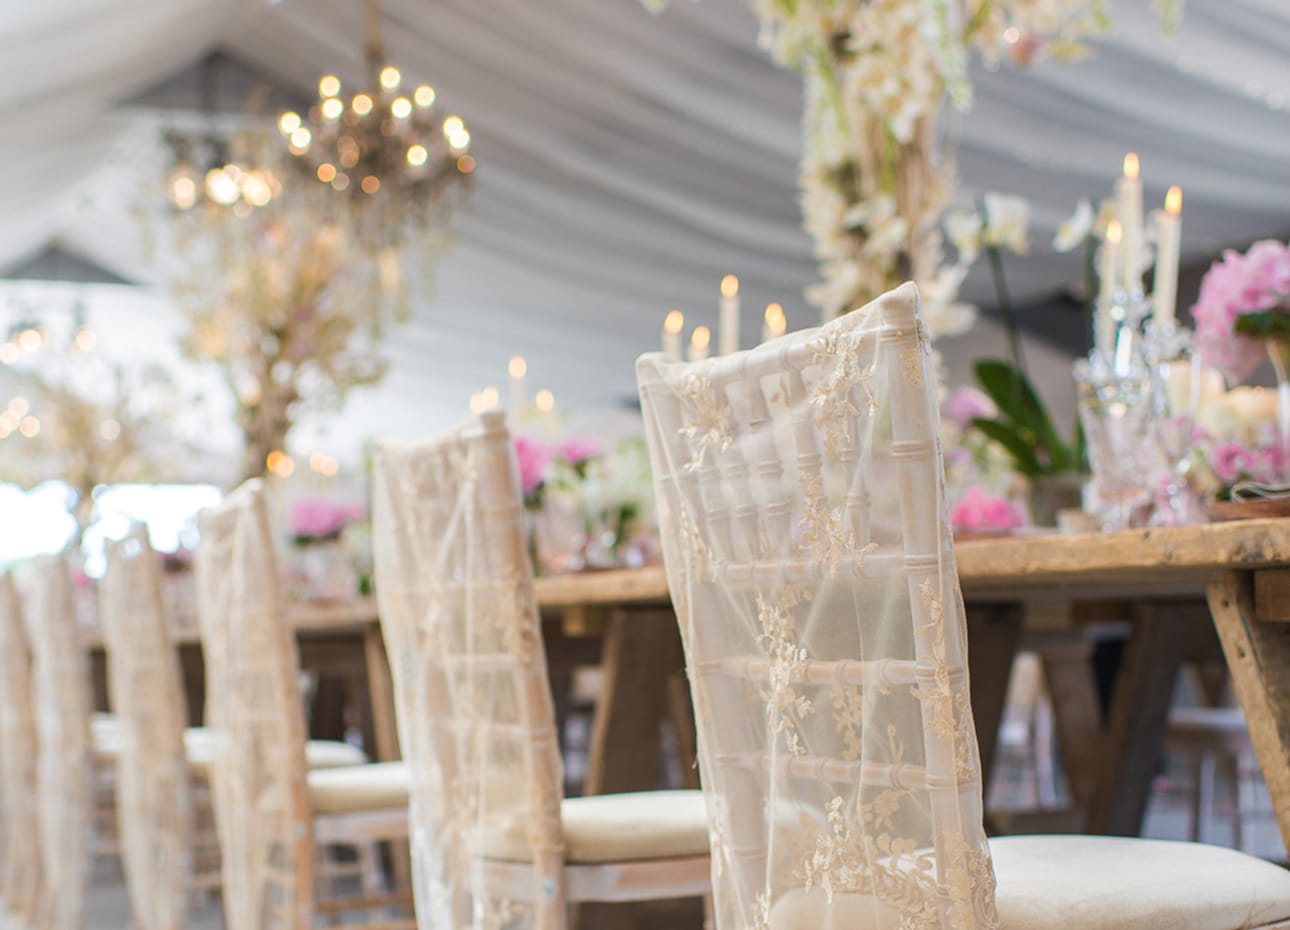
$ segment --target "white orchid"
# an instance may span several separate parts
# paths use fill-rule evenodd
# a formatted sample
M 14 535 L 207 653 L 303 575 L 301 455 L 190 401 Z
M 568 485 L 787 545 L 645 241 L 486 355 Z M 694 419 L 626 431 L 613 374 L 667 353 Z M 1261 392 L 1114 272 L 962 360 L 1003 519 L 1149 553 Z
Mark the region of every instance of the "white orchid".
M 978 311 L 976 306 L 956 299 L 967 271 L 967 264 L 944 265 L 938 272 L 935 278 L 920 284 L 920 292 L 925 322 L 934 338 L 957 336 L 967 332 L 976 321 Z
M 1053 247 L 1058 252 L 1064 253 L 1069 252 L 1080 246 L 1093 231 L 1094 215 L 1091 203 L 1088 198 L 1083 198 L 1077 203 L 1074 213 L 1059 226 L 1053 241 Z
M 978 256 L 981 248 L 982 232 L 982 220 L 978 212 L 967 210 L 953 210 L 946 214 L 943 223 L 946 234 L 957 251 L 960 263 L 972 264 Z
M 984 245 L 1004 249 L 1020 255 L 1026 254 L 1029 249 L 1029 229 L 1030 205 L 1023 197 L 992 192 L 984 195 L 985 221 L 981 236 Z

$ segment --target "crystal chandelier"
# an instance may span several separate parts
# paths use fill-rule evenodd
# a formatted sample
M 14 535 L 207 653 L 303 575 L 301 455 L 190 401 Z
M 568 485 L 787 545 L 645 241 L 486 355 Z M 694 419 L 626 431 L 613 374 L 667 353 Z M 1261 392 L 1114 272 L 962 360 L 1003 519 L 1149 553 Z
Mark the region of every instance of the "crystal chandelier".
M 435 109 L 436 91 L 426 83 L 406 91 L 399 69 L 384 63 L 378 0 L 368 0 L 365 51 L 369 85 L 346 95 L 337 76 L 323 75 L 318 84 L 319 99 L 304 117 L 292 110 L 281 114 L 278 124 L 299 169 L 336 193 L 329 198 L 359 242 L 374 253 L 399 248 L 417 234 L 444 224 L 453 191 L 463 190 L 476 160 L 469 154 L 470 135 L 459 115 L 440 118 Z
M 166 180 L 166 192 L 172 206 L 181 211 L 187 211 L 201 205 L 229 208 L 239 217 L 249 216 L 254 209 L 266 206 L 282 193 L 282 184 L 254 134 L 242 133 L 229 140 L 214 134 L 194 136 L 170 131 L 164 138 L 171 150 L 173 166 Z

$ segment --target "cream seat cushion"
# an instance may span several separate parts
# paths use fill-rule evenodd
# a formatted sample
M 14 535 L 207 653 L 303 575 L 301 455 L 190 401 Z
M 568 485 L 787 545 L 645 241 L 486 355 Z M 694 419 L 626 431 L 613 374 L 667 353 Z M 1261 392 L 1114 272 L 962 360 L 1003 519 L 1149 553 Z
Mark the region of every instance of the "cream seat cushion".
M 368 761 L 364 751 L 345 742 L 325 740 L 311 740 L 306 745 L 306 760 L 309 768 L 316 769 L 362 765 Z M 114 758 L 120 754 L 124 737 L 124 729 L 119 720 L 107 714 L 96 714 L 92 722 L 95 754 L 105 758 Z M 184 735 L 186 753 L 191 766 L 199 771 L 209 767 L 213 754 L 213 732 L 205 727 L 186 728 Z
M 566 846 L 566 861 L 573 863 L 617 862 L 707 856 L 709 852 L 708 821 L 702 791 L 676 790 L 603 795 L 564 799 L 561 810 Z M 531 857 L 524 823 L 513 820 L 485 833 L 484 854 L 489 858 L 506 861 L 528 861 Z
M 350 813 L 408 807 L 409 800 L 409 776 L 405 763 L 398 761 L 313 770 L 308 775 L 308 788 L 312 808 L 315 813 Z
M 1087 836 L 1018 836 L 990 840 L 997 881 L 996 901 L 1002 930 L 1242 930 L 1290 918 L 1290 872 L 1273 864 L 1230 849 L 1194 843 Z M 892 930 L 900 925 L 899 915 L 865 895 L 835 894 L 832 904 L 818 887 L 810 892 L 794 890 L 782 896 L 772 908 L 770 926 L 775 930 Z

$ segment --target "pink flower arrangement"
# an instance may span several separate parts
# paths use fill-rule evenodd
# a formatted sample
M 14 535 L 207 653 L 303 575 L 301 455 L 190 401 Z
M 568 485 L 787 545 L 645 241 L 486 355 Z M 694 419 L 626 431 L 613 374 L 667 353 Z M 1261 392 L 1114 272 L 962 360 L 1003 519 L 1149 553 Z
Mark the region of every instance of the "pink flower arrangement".
M 945 404 L 945 415 L 958 424 L 967 426 L 976 418 L 992 418 L 998 415 L 998 410 L 995 404 L 985 393 L 974 387 L 964 386 L 955 391 Z
M 1290 246 L 1275 240 L 1255 242 L 1244 255 L 1229 249 L 1207 272 L 1202 282 L 1198 300 L 1192 309 L 1200 351 L 1206 363 L 1221 370 L 1232 384 L 1248 376 L 1266 355 L 1260 340 L 1235 332 L 1238 318 L 1247 314 L 1274 311 L 1290 313 Z
M 324 498 L 300 498 L 292 503 L 289 518 L 291 536 L 300 542 L 335 538 L 347 524 L 363 517 L 367 511 L 362 504 L 340 504 Z
M 524 436 L 515 436 L 513 440 L 522 486 L 526 501 L 530 501 L 546 480 L 549 467 L 555 456 L 555 450 L 549 445 L 533 438 Z
M 1022 526 L 1025 522 L 1017 505 L 987 494 L 979 486 L 973 485 L 958 504 L 953 508 L 951 516 L 952 525 L 955 529 L 973 532 L 990 532 L 1005 531 Z
M 559 448 L 559 455 L 571 466 L 575 467 L 601 454 L 602 449 L 598 441 L 589 437 L 571 437 L 563 442 Z
M 1284 472 L 1286 463 L 1283 451 L 1278 446 L 1259 447 L 1247 447 L 1231 441 L 1219 444 L 1211 455 L 1210 464 L 1219 479 L 1228 485 L 1246 479 L 1265 484 L 1276 483 Z

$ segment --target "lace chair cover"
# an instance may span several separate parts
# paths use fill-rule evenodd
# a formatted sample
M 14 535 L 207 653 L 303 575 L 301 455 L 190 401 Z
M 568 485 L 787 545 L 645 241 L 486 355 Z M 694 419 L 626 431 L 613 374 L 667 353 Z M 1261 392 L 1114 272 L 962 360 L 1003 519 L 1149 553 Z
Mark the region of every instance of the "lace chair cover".
M 419 928 L 556 928 L 565 926 L 563 833 L 561 823 L 562 773 L 544 650 L 525 540 L 522 496 L 509 435 L 501 415 L 492 412 L 444 437 L 419 444 L 386 444 L 376 457 L 374 498 L 374 548 L 380 616 L 393 677 L 401 747 L 411 774 L 411 847 Z M 484 863 L 484 845 L 502 836 L 527 846 L 529 868 L 509 869 L 505 877 Z
M 755 350 L 687 365 L 653 353 L 638 361 L 638 377 L 660 509 L 667 574 L 684 641 L 698 727 L 700 761 L 713 835 L 715 913 L 718 928 L 769 928 L 806 909 L 828 928 L 833 895 L 857 895 L 871 918 L 864 927 L 907 930 L 996 927 L 992 867 L 982 825 L 981 779 L 968 690 L 964 618 L 943 494 L 935 382 L 914 285 L 906 285 L 825 326 L 776 340 Z
M 100 586 L 101 614 L 108 661 L 112 705 L 123 735 L 117 768 L 117 798 L 123 863 L 136 930 L 178 930 L 185 925 L 186 903 L 192 868 L 192 801 L 184 737 L 186 711 L 177 652 L 172 644 L 162 598 L 158 560 L 149 543 L 146 527 L 137 524 L 125 539 L 107 543 L 108 568 Z
M 276 557 L 262 487 L 253 480 L 228 496 L 219 507 L 202 512 L 196 562 L 199 624 L 207 677 L 207 723 L 213 747 L 210 779 L 213 805 L 222 854 L 224 918 L 227 930 L 303 930 L 311 925 L 313 902 L 313 823 L 306 789 L 305 721 L 297 673 L 299 666 L 295 641 L 286 623 Z
M 0 576 L 0 914 L 6 910 L 24 924 L 30 922 L 40 885 L 40 853 L 36 799 L 37 773 L 37 743 L 33 699 L 31 658 L 21 605 L 11 575 Z
M 86 922 L 85 905 L 91 851 L 92 787 L 92 743 L 90 727 L 89 663 L 82 644 L 67 561 L 62 555 L 40 557 L 35 567 L 29 612 L 38 749 L 37 760 L 37 798 L 42 859 L 42 890 L 37 923 L 45 930 L 82 930 Z

